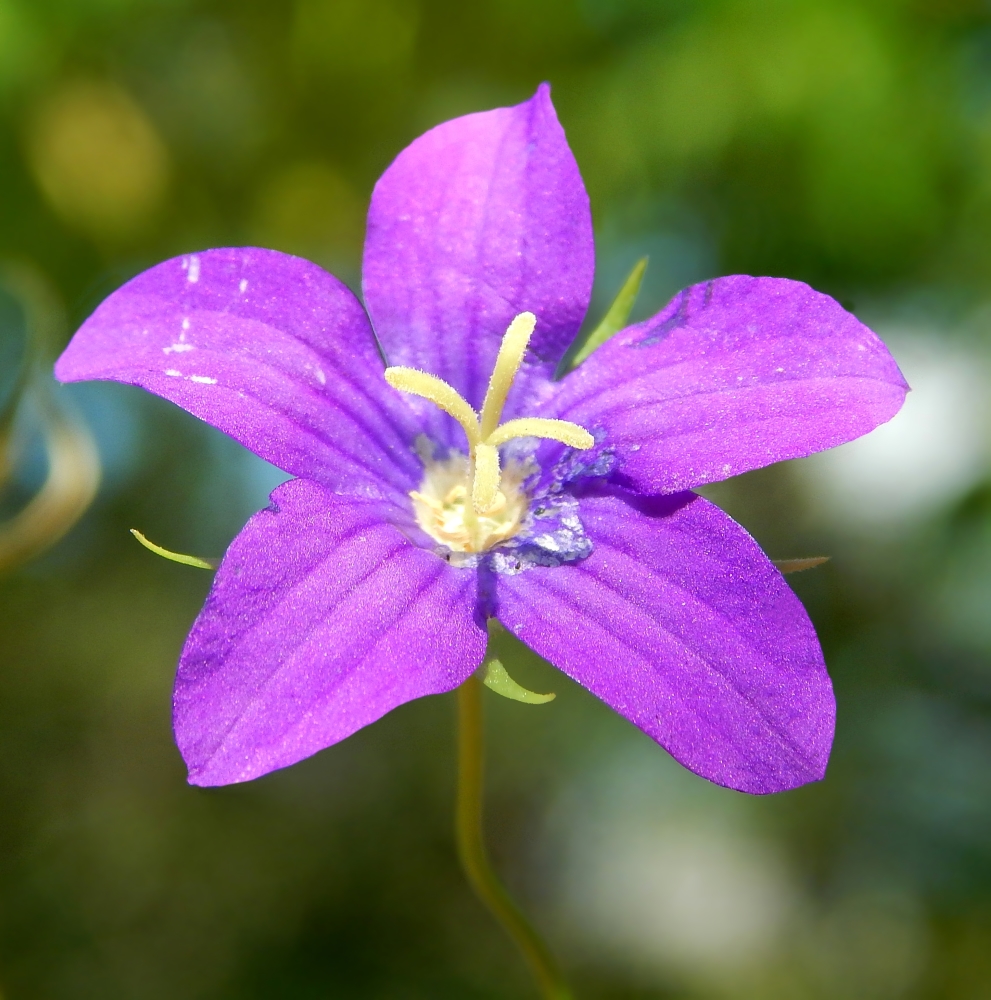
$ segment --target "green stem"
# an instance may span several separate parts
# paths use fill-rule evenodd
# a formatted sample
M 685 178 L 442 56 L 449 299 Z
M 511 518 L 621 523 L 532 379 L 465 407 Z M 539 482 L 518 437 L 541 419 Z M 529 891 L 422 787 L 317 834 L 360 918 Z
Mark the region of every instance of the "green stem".
M 459 859 L 469 882 L 477 895 L 522 951 L 541 989 L 544 1000 L 572 1000 L 572 995 L 553 956 L 544 942 L 500 883 L 490 864 L 484 844 L 482 825 L 482 807 L 484 772 L 484 742 L 481 680 L 474 674 L 457 690 L 458 712 L 458 779 L 455 828 Z

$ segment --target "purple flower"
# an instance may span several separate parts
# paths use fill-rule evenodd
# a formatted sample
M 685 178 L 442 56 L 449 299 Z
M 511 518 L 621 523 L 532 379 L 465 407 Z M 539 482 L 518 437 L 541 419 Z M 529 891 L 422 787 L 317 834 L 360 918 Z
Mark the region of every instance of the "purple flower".
M 266 249 L 219 249 L 173 259 L 142 273 L 108 298 L 78 332 L 55 368 L 59 380 L 110 379 L 143 387 L 180 405 L 292 475 L 232 543 L 181 655 L 174 695 L 175 734 L 195 785 L 216 785 L 252 779 L 332 745 L 408 700 L 457 688 L 481 664 L 490 616 L 657 741 L 687 768 L 719 784 L 758 794 L 786 789 L 823 776 L 834 729 L 834 699 L 813 626 L 785 580 L 744 530 L 692 488 L 849 441 L 894 416 L 908 387 L 880 340 L 837 303 L 797 281 L 733 276 L 688 288 L 655 317 L 621 331 L 561 381 L 553 377 L 585 314 L 592 284 L 594 255 L 588 197 L 545 85 L 526 103 L 448 121 L 414 141 L 387 170 L 373 192 L 364 257 L 364 307 L 344 285 L 312 263 Z

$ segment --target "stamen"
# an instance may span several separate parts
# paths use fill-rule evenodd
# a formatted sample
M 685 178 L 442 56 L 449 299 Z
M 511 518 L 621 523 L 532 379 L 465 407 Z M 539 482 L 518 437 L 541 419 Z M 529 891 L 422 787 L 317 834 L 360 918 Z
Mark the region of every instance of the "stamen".
M 443 503 L 423 493 L 414 490 L 409 493 L 411 498 L 424 504 L 434 511 L 438 513 L 443 510 Z
M 593 436 L 581 426 L 568 421 L 547 418 L 531 417 L 511 420 L 497 427 L 486 439 L 489 445 L 497 447 L 515 438 L 526 437 L 536 437 L 556 440 L 580 450 L 587 450 L 595 444 Z
M 424 465 L 424 478 L 419 490 L 410 491 L 418 524 L 423 530 L 454 553 L 485 552 L 519 532 L 524 524 L 529 502 L 526 487 L 527 478 L 539 470 L 532 462 L 510 457 L 503 472 L 498 448 L 514 438 L 531 437 L 552 439 L 578 449 L 590 449 L 595 440 L 584 428 L 568 421 L 535 417 L 514 419 L 499 427 L 506 400 L 537 322 L 533 313 L 522 313 L 514 318 L 502 341 L 480 416 L 451 385 L 428 373 L 409 367 L 391 367 L 384 370 L 387 383 L 398 390 L 425 398 L 453 417 L 463 428 L 469 443 L 467 456 L 453 450 L 445 459 L 435 459 L 433 444 L 421 434 L 414 446 Z
M 472 503 L 476 512 L 484 515 L 495 505 L 499 494 L 500 474 L 499 455 L 497 449 L 490 444 L 480 443 L 475 446 L 474 454 L 475 458 L 474 480 L 472 490 Z
M 464 429 L 470 445 L 474 447 L 481 439 L 478 420 L 476 413 L 457 391 L 447 383 L 437 377 L 416 369 L 396 366 L 385 369 L 385 378 L 389 385 L 398 390 L 425 398 L 453 417 Z
M 533 313 L 525 312 L 515 317 L 504 335 L 481 411 L 480 426 L 481 439 L 486 440 L 497 427 L 509 391 L 520 366 L 536 324 L 536 318 Z

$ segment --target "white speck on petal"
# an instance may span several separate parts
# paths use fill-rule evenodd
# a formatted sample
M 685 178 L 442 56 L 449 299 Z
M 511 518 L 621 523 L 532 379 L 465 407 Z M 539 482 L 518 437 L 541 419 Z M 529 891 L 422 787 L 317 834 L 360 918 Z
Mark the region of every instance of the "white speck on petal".
M 724 464 L 722 468 L 723 474 L 728 474 L 731 472 L 732 466 L 729 464 Z
M 190 324 L 188 317 L 184 317 L 181 324 L 181 329 L 183 332 L 188 331 Z
M 239 286 L 239 292 L 243 295 L 246 291 L 248 286 L 248 279 L 241 279 Z
M 178 341 L 167 347 L 163 348 L 163 352 L 167 354 L 174 353 L 182 353 L 194 349 L 194 345 L 185 342 L 185 331 L 189 325 L 188 319 L 184 319 Z
M 326 376 L 321 368 L 316 368 L 315 371 L 316 376 L 321 385 L 326 385 Z
M 177 377 L 181 377 L 181 373 L 177 370 L 173 369 L 168 369 L 163 372 L 168 376 Z
M 197 375 L 189 376 L 189 380 L 195 382 L 203 384 L 208 384 L 212 385 L 217 383 L 217 379 L 206 376 Z
M 193 255 L 189 259 L 188 266 L 187 279 L 189 283 L 194 283 L 198 282 L 200 271 L 200 262 L 198 256 Z

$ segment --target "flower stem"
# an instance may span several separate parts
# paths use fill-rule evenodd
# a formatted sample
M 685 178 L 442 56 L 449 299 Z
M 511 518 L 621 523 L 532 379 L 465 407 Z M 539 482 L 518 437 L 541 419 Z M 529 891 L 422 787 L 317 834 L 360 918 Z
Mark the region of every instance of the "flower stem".
M 455 828 L 459 859 L 473 890 L 522 951 L 541 989 L 544 1000 L 574 1000 L 553 956 L 544 942 L 500 883 L 490 864 L 484 844 L 482 828 L 482 807 L 484 772 L 484 744 L 482 694 L 482 681 L 473 674 L 457 691 L 458 713 L 458 777 Z

